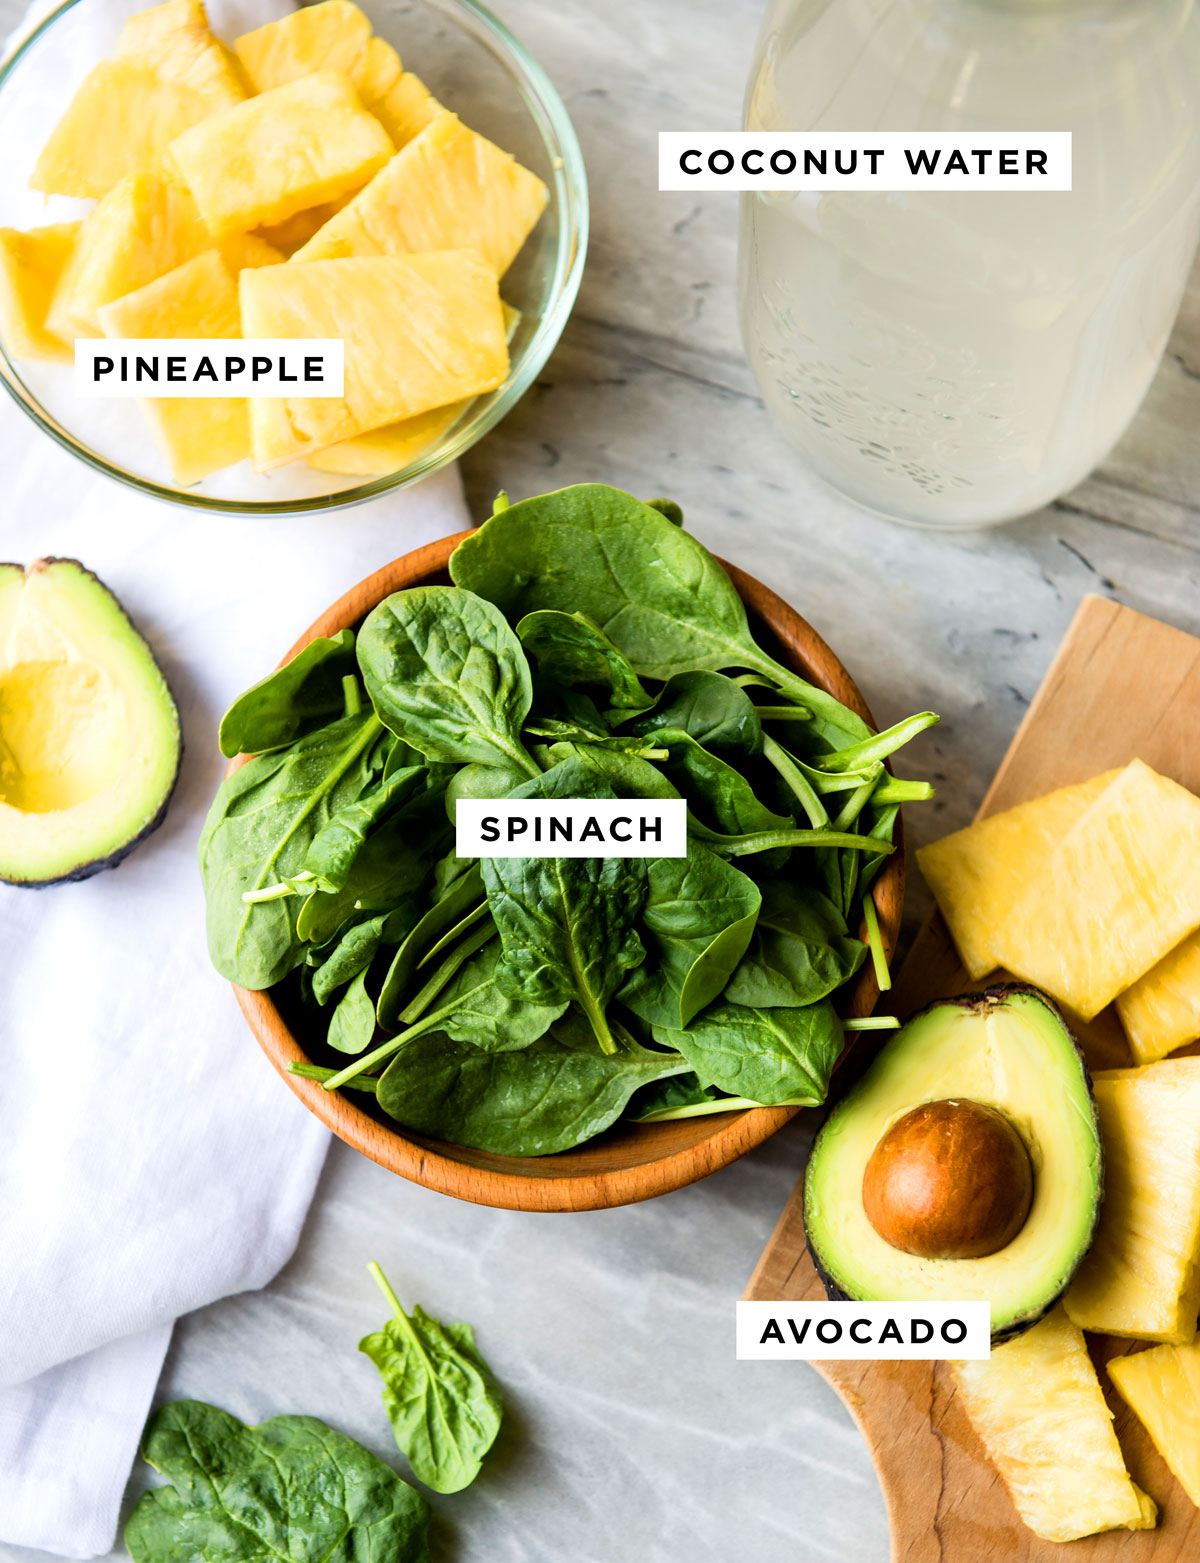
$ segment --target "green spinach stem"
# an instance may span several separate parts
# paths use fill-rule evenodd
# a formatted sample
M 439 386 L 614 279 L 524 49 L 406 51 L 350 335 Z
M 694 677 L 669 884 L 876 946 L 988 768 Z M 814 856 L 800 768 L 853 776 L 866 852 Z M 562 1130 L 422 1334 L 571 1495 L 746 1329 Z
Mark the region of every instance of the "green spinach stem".
M 873 761 L 881 761 L 940 720 L 934 712 L 926 711 L 915 715 L 859 743 L 820 758 L 816 763 L 823 771 L 842 772 L 859 769 Z
M 342 684 L 344 704 L 344 715 L 348 717 L 360 714 L 362 707 L 362 699 L 361 690 L 357 676 L 353 674 L 348 674 L 342 677 Z
M 877 982 L 881 991 L 887 991 L 893 986 L 884 948 L 873 896 L 868 893 L 863 899 L 863 913 L 868 933 L 868 941 Z
M 715 851 L 732 856 L 749 855 L 782 847 L 840 847 L 862 851 L 872 855 L 886 855 L 894 850 L 893 844 L 864 836 L 828 829 L 782 829 L 737 836 L 722 836 L 715 833 L 704 833 L 698 837 Z
M 829 824 L 829 815 L 807 778 L 783 748 L 768 734 L 764 734 L 763 755 L 778 773 L 796 797 L 808 818 L 812 827 L 819 828 Z
M 410 1003 L 402 1010 L 398 1018 L 407 1025 L 419 1019 L 433 999 L 440 993 L 463 964 L 495 935 L 494 927 L 485 926 L 473 930 L 461 944 L 432 975 Z
M 334 1070 L 311 1064 L 291 1062 L 288 1067 L 288 1074 L 323 1083 L 335 1074 Z M 343 1083 L 344 1088 L 357 1090 L 373 1094 L 377 1093 L 379 1083 L 377 1078 L 360 1074 L 356 1074 Z

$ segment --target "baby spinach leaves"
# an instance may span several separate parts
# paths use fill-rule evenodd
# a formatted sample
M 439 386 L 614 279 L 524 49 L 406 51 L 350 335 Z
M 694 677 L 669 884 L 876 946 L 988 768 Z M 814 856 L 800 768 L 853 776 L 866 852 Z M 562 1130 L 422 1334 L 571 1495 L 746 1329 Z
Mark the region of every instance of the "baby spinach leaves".
M 384 1381 L 383 1400 L 399 1448 L 407 1457 L 417 1478 L 440 1494 L 460 1491 L 474 1480 L 500 1429 L 503 1405 L 498 1385 L 476 1347 L 471 1326 L 463 1323 L 445 1325 L 417 1306 L 406 1314 L 378 1264 L 367 1267 L 392 1308 L 393 1315 L 380 1330 L 364 1337 L 358 1347 L 374 1364 Z
M 222 745 L 263 751 L 223 785 L 200 842 L 213 961 L 242 986 L 276 987 L 312 1058 L 299 1070 L 327 1088 L 371 1092 L 381 1109 L 416 1131 L 503 1154 L 542 1155 L 580 1143 L 623 1115 L 688 1116 L 756 1104 L 820 1102 L 843 1038 L 833 1001 L 870 954 L 881 985 L 889 980 L 870 888 L 893 839 L 898 804 L 930 795 L 928 786 L 891 777 L 887 757 L 935 719 L 925 712 L 880 733 L 759 648 L 730 577 L 683 527 L 679 507 L 590 484 L 510 505 L 501 499 L 493 517 L 452 555 L 452 585 L 400 591 L 376 606 L 359 632 L 316 643 L 241 698 L 222 725 Z M 682 798 L 687 805 L 688 855 L 680 859 L 456 858 L 451 826 L 461 799 L 545 799 Z
M 125 1527 L 125 1543 L 135 1563 L 177 1563 L 181 1560 L 219 1559 L 221 1563 L 262 1563 L 263 1558 L 288 1559 L 290 1563 L 429 1563 L 426 1535 L 430 1510 L 424 1498 L 367 1449 L 314 1417 L 284 1415 L 251 1427 L 212 1405 L 184 1400 L 163 1407 L 151 1416 L 143 1439 L 142 1456 L 174 1485 L 154 1488 L 139 1499 Z

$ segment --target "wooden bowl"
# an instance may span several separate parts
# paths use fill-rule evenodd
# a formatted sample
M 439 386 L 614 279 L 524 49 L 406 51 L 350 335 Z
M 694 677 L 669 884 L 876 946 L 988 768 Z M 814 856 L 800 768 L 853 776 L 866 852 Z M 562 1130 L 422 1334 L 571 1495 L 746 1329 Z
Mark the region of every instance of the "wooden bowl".
M 725 1166 L 768 1138 L 800 1109 L 791 1107 L 761 1108 L 654 1124 L 620 1124 L 577 1149 L 540 1157 L 507 1157 L 431 1140 L 396 1126 L 364 1097 L 362 1106 L 347 1093 L 327 1093 L 315 1082 L 286 1073 L 289 1063 L 309 1061 L 301 1040 L 292 1032 L 270 993 L 235 988 L 238 1002 L 262 1048 L 293 1091 L 341 1139 L 386 1168 L 438 1192 L 494 1207 L 554 1212 L 612 1207 L 643 1200 L 680 1188 Z M 747 607 L 753 632 L 765 649 L 875 725 L 859 690 L 829 647 L 796 612 L 758 581 L 730 565 L 724 566 Z M 379 601 L 400 588 L 448 582 L 447 560 L 466 532 L 429 544 L 380 569 L 343 596 L 304 633 L 283 660 L 289 660 L 313 639 L 356 626 Z M 903 843 L 898 823 L 896 849 L 877 878 L 874 894 L 883 941 L 890 959 L 898 936 L 904 889 Z M 870 1014 L 879 995 L 872 967 L 868 961 L 848 994 L 843 1013 L 856 1017 Z

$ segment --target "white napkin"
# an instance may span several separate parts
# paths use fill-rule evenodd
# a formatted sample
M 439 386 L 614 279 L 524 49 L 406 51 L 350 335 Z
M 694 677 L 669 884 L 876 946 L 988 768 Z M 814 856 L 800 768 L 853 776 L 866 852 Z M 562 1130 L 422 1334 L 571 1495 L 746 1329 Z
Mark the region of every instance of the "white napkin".
M 0 1321 L 0 1540 L 81 1558 L 111 1549 L 122 1495 L 176 1316 L 217 1298 L 267 1283 L 293 1251 L 324 1155 L 328 1134 L 276 1077 L 207 957 L 195 842 L 224 766 L 215 744 L 218 716 L 241 689 L 261 676 L 324 607 L 366 574 L 405 551 L 468 524 L 456 471 L 449 470 L 413 490 L 339 514 L 263 520 L 207 516 L 156 503 L 91 473 L 35 429 L 14 404 L 0 398 L 0 467 L 7 480 L 0 557 L 26 564 L 43 555 L 78 557 L 108 585 L 152 644 L 180 706 L 186 747 L 180 781 L 164 825 L 114 871 L 39 892 L 0 886 L 0 1187 Z M 230 36 L 287 10 L 284 0 L 225 0 L 209 6 L 214 25 Z

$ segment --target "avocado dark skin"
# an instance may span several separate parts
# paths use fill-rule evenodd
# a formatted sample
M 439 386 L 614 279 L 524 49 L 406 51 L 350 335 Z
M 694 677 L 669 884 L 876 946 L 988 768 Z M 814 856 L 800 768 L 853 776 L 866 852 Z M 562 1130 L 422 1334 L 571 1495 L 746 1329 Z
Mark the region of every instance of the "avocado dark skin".
M 914 1023 L 940 1010 L 955 1006 L 981 1014 L 1015 996 L 1032 997 L 1044 1006 L 1070 1043 L 1078 1063 L 1089 1106 L 1093 1104 L 1093 1094 L 1084 1056 L 1058 1005 L 1041 990 L 1024 983 L 1006 982 L 993 985 L 983 990 L 934 1001 L 910 1016 L 902 1031 L 882 1035 L 874 1056 L 885 1047 L 895 1044 Z M 1022 1334 L 1053 1308 L 1065 1293 L 1074 1270 L 1061 1285 L 1011 1327 L 993 1330 L 992 1343 L 997 1345 Z M 830 1301 L 849 1302 L 862 1300 L 839 1284 L 823 1263 L 819 1248 L 808 1225 L 808 1212 L 806 1206 L 806 1244 L 810 1258 Z M 847 1081 L 837 1100 L 829 1105 L 822 1124 L 823 1129 L 858 1080 L 869 1072 L 873 1056 L 867 1055 L 865 1068 L 855 1069 L 855 1079 Z M 1080 1247 L 1078 1259 L 1082 1259 L 1091 1241 L 1099 1214 L 1099 1200 L 1097 1196 L 1092 1212 L 1086 1240 Z M 820 1131 L 813 1143 L 810 1160 L 819 1143 Z

